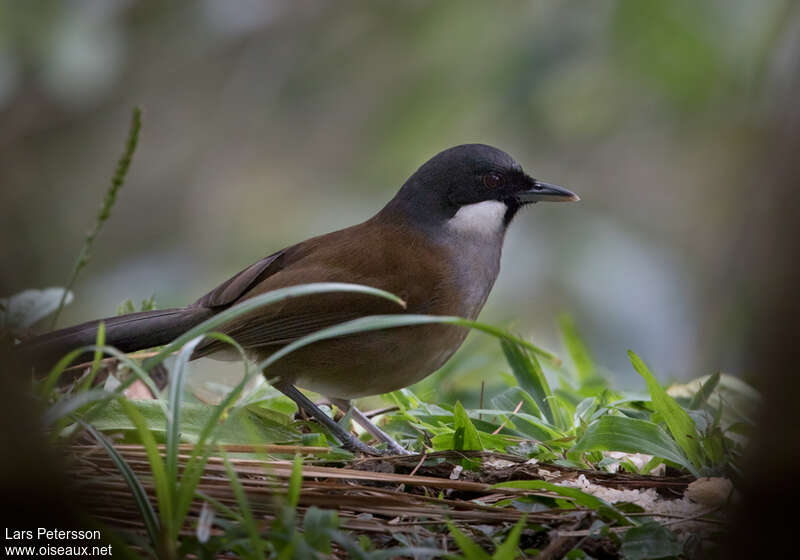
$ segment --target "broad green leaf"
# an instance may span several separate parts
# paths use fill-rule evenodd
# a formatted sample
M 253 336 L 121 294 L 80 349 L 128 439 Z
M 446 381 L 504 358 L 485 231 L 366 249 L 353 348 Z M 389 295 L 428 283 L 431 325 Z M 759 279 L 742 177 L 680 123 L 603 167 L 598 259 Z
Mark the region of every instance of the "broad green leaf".
M 454 430 L 453 439 L 453 449 L 460 450 L 484 450 L 483 446 L 477 430 L 469 418 L 460 401 L 457 401 L 454 410 L 453 426 Z
M 573 422 L 573 429 L 576 429 L 583 424 L 588 423 L 588 421 L 597 408 L 598 402 L 598 397 L 587 397 L 580 402 L 576 407 Z
M 252 428 L 260 437 L 259 441 L 263 443 L 300 442 L 300 434 L 291 425 L 291 420 L 287 416 L 282 424 L 245 409 L 230 416 L 227 421 L 217 426 L 215 430 L 216 442 L 222 444 L 249 444 L 253 442 L 247 431 Z M 182 406 L 181 441 L 193 443 L 198 441 L 208 422 L 219 418 L 219 414 L 215 413 L 215 408 L 202 404 L 184 402 Z M 148 428 L 160 442 L 166 441 L 166 415 L 158 402 L 149 400 L 132 402 L 144 417 Z M 123 431 L 130 432 L 134 430 L 134 426 L 120 408 L 119 404 L 112 401 L 100 416 L 95 419 L 93 423 L 98 430 L 105 432 Z M 251 423 L 251 428 L 245 428 L 245 423 Z
M 635 370 L 645 379 L 655 411 L 661 414 L 671 433 L 690 461 L 698 468 L 704 464 L 704 455 L 699 440 L 698 432 L 695 423 L 687 413 L 661 386 L 642 360 L 633 352 L 629 350 L 628 353 Z
M 542 490 L 556 493 L 562 496 L 569 498 L 577 504 L 597 511 L 601 514 L 608 518 L 614 519 L 624 525 L 630 525 L 631 521 L 610 504 L 597 497 L 572 487 L 561 486 L 541 480 L 521 480 L 501 483 L 493 485 L 492 488 L 500 489 L 505 488 L 510 488 L 526 490 Z
M 618 451 L 630 453 L 643 453 L 662 458 L 682 466 L 698 477 L 700 473 L 689 460 L 665 430 L 660 426 L 648 421 L 607 414 L 599 418 L 591 423 L 571 451 L 580 453 L 590 451 L 599 450 Z
M 626 560 L 651 560 L 679 556 L 683 551 L 683 547 L 671 531 L 657 523 L 649 522 L 628 530 L 622 540 L 620 551 Z
M 551 399 L 552 395 L 549 385 L 542 369 L 535 357 L 526 352 L 518 346 L 502 339 L 500 343 L 504 354 L 520 387 L 530 394 L 544 416 L 543 419 L 554 425 L 560 425 L 556 419 L 559 417 L 558 411 L 554 410 L 555 405 Z
M 511 446 L 520 442 L 507 436 L 478 431 L 478 436 L 483 449 L 504 452 Z M 431 443 L 435 451 L 442 451 L 458 449 L 456 439 L 458 432 L 450 431 L 450 432 L 438 434 L 431 438 Z
M 528 392 L 517 386 L 513 386 L 505 389 L 501 392 L 490 399 L 493 408 L 503 411 L 504 414 L 509 415 L 517 410 L 517 413 L 525 413 L 543 420 L 544 416 L 540 410 L 538 405 Z M 517 409 L 520 404 L 521 406 Z
M 525 413 L 519 412 L 513 415 L 513 411 L 492 409 L 476 409 L 472 412 L 487 415 L 499 416 L 498 426 L 504 422 L 504 429 L 508 429 L 514 435 L 543 442 L 560 439 L 568 436 L 554 427 L 548 425 L 537 417 Z M 479 429 L 483 441 L 484 433 L 488 431 L 484 429 Z M 477 427 L 481 426 L 482 424 L 473 420 Z
M 522 435 L 541 441 L 547 441 L 564 437 L 566 433 L 542 419 L 542 415 L 538 413 L 538 406 L 529 394 L 519 387 L 511 387 L 491 399 L 491 404 L 498 410 L 484 410 L 478 411 L 485 414 L 500 413 L 509 419 L 506 425 Z M 523 404 L 519 411 L 513 412 L 521 401 Z

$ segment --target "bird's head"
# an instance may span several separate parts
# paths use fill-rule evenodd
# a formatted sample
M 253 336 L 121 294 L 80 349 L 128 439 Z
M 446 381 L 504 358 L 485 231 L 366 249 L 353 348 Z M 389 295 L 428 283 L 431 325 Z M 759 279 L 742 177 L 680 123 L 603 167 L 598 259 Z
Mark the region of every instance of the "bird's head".
M 431 225 L 449 224 L 460 229 L 504 229 L 522 206 L 542 201 L 578 201 L 579 197 L 567 189 L 537 180 L 524 172 L 519 164 L 505 152 L 491 146 L 480 144 L 464 144 L 440 152 L 420 167 L 408 180 L 387 207 L 387 211 L 405 214 L 404 218 Z

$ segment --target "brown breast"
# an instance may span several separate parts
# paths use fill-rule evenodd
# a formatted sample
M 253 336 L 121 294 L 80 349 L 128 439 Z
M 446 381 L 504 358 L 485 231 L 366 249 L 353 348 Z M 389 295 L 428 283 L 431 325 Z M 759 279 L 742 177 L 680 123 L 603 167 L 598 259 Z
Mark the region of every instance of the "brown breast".
M 285 344 L 321 328 L 367 315 L 403 313 L 464 316 L 475 318 L 483 305 L 499 268 L 499 254 L 475 257 L 485 251 L 472 251 L 469 245 L 456 250 L 448 242 L 431 243 L 426 237 L 399 226 L 379 224 L 371 220 L 356 226 L 309 240 L 286 250 L 276 272 L 265 278 L 244 295 L 244 299 L 279 288 L 311 282 L 345 282 L 362 284 L 382 289 L 398 295 L 408 303 L 405 311 L 394 303 L 371 296 L 341 293 L 308 296 L 289 300 L 258 310 L 233 322 L 222 330 L 230 334 L 257 359 L 263 359 Z M 443 325 L 426 325 L 369 332 L 311 344 L 281 359 L 265 372 L 266 377 L 279 377 L 331 397 L 350 398 L 386 392 L 410 385 L 439 368 L 461 344 L 467 333 L 465 329 Z

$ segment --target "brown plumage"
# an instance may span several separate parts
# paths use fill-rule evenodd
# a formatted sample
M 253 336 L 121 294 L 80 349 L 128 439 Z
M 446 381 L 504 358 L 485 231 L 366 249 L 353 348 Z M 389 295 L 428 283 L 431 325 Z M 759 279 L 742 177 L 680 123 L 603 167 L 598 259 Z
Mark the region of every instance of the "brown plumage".
M 203 306 L 220 301 L 227 305 L 279 288 L 311 282 L 351 282 L 382 289 L 400 296 L 408 304 L 405 310 L 396 304 L 367 295 L 342 293 L 323 294 L 291 299 L 251 312 L 220 329 L 235 338 L 254 358 L 263 359 L 282 346 L 319 329 L 367 315 L 401 313 L 452 315 L 475 318 L 484 303 L 499 268 L 500 250 L 479 257 L 473 250 L 457 254 L 448 243 L 429 243 L 422 234 L 383 216 L 352 227 L 308 240 L 261 261 L 255 284 L 248 282 L 256 270 L 247 269 L 229 284 L 221 286 L 200 299 L 195 305 Z M 372 332 L 311 344 L 279 360 L 265 373 L 333 397 L 350 398 L 386 392 L 410 385 L 439 368 L 460 345 L 467 333 L 465 329 L 444 325 L 427 325 Z M 490 282 L 477 292 L 472 287 L 467 269 L 478 266 L 478 276 L 488 275 Z M 210 355 L 230 348 L 218 341 L 212 340 L 197 349 L 197 356 Z M 244 290 L 235 300 L 219 297 L 222 292 L 230 296 L 239 282 Z
M 302 242 L 257 261 L 186 308 L 152 311 L 105 319 L 107 343 L 126 352 L 168 343 L 193 326 L 239 302 L 276 289 L 316 282 L 339 282 L 361 284 L 391 292 L 406 301 L 405 309 L 390 301 L 364 294 L 332 293 L 293 298 L 260 308 L 223 325 L 219 330 L 232 336 L 254 359 L 262 360 L 283 346 L 320 329 L 364 316 L 400 313 L 450 315 L 476 319 L 487 298 L 499 271 L 501 251 L 507 227 L 521 206 L 541 200 L 577 200 L 577 196 L 564 189 L 532 179 L 504 152 L 482 144 L 462 145 L 439 153 L 416 171 L 384 209 L 366 222 Z M 391 391 L 414 383 L 439 368 L 457 350 L 467 334 L 463 328 L 446 325 L 426 325 L 367 332 L 313 343 L 279 360 L 264 373 L 280 382 L 275 385 L 305 408 L 317 408 L 294 389 L 295 384 L 341 400 Z M 73 348 L 94 343 L 99 321 L 93 321 L 30 339 L 19 346 L 20 356 L 43 369 Z M 193 357 L 211 356 L 224 359 L 231 356 L 230 347 L 210 338 L 197 348 Z M 348 437 L 318 409 L 312 412 L 342 438 Z

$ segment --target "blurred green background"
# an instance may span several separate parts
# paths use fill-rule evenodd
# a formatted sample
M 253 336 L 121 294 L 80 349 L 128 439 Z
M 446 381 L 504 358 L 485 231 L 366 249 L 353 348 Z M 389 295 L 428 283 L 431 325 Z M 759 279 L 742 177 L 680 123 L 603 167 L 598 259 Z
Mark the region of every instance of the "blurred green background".
M 0 252 L 0 294 L 64 284 L 120 155 L 132 106 L 144 107 L 144 129 L 130 174 L 60 326 L 114 313 L 120 301 L 155 296 L 161 307 L 187 304 L 258 258 L 299 240 L 361 221 L 379 209 L 419 165 L 440 150 L 461 143 L 484 142 L 507 151 L 537 178 L 567 186 L 583 197 L 577 205 L 539 205 L 519 215 L 508 234 L 501 274 L 481 319 L 513 327 L 544 347 L 559 350 L 556 316 L 571 313 L 598 361 L 617 373 L 619 386 L 639 386 L 624 350 L 634 348 L 665 379 L 685 379 L 721 370 L 747 376 L 759 375 L 751 353 L 779 288 L 770 280 L 798 258 L 784 249 L 775 218 L 796 215 L 797 166 L 781 167 L 795 152 L 775 155 L 800 138 L 797 93 L 800 82 L 800 5 L 790 0 L 667 1 L 409 2 L 120 1 L 78 0 L 0 3 Z M 464 359 L 456 367 L 472 369 L 477 362 Z M 470 344 L 485 344 L 474 334 Z

